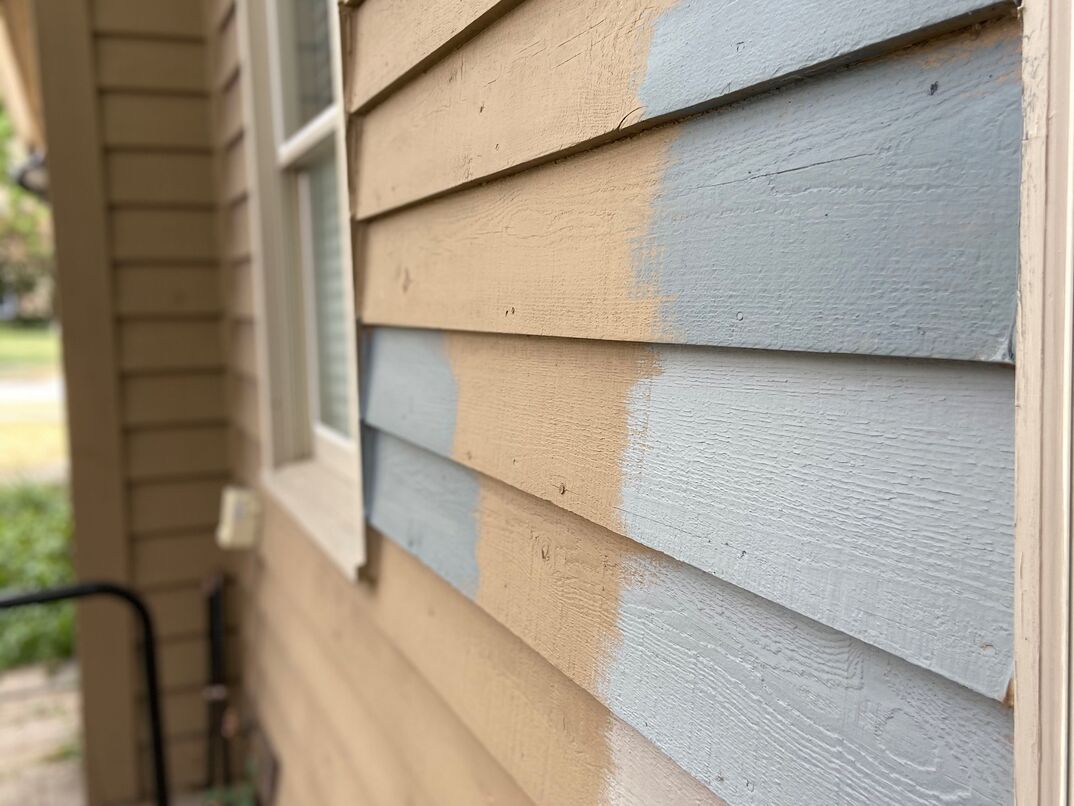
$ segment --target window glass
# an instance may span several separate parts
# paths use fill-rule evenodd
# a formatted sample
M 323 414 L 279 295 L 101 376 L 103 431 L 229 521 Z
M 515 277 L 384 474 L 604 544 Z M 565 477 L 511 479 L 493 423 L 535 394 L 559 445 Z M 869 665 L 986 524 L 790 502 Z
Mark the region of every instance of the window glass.
M 337 167 L 334 153 L 330 151 L 303 171 L 308 201 L 305 206 L 309 219 L 306 225 L 310 238 L 308 251 L 310 288 L 313 309 L 318 419 L 320 423 L 344 436 L 350 436 L 350 383 L 346 293 L 342 262 L 343 246 L 341 242 Z
M 284 79 L 285 105 L 285 132 L 289 137 L 333 103 L 331 67 L 330 30 L 328 15 L 328 4 L 323 0 L 289 0 L 283 4 L 281 28 L 285 34 L 283 47 L 292 51 L 286 54 L 285 65 L 289 62 L 292 68 Z

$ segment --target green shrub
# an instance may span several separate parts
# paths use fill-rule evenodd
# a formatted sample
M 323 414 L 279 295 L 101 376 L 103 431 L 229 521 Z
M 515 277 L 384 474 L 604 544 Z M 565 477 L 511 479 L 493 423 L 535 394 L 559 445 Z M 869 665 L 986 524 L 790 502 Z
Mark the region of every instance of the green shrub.
M 70 550 L 70 516 L 66 488 L 60 485 L 19 484 L 0 488 L 0 589 L 26 590 L 69 582 L 73 577 Z M 74 617 L 73 605 L 68 602 L 26 607 L 0 613 L 0 670 L 31 663 L 57 660 L 70 657 L 73 649 Z

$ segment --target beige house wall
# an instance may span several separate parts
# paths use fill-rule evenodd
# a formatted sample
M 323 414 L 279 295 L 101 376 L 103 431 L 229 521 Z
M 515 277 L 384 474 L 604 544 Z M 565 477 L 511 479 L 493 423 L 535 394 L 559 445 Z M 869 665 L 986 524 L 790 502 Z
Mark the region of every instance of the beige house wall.
M 358 582 L 345 578 L 262 481 L 267 431 L 258 278 L 244 37 L 245 1 L 89 0 L 39 23 L 44 69 L 44 119 L 52 132 L 92 118 L 90 137 L 50 139 L 65 320 L 80 574 L 127 580 L 146 592 L 161 622 L 173 779 L 196 786 L 204 760 L 204 716 L 196 697 L 205 665 L 198 579 L 217 566 L 233 570 L 231 637 L 239 653 L 245 718 L 266 734 L 281 760 L 280 803 L 532 804 L 790 802 L 796 792 L 779 769 L 823 803 L 851 779 L 865 802 L 980 796 L 1006 803 L 1013 789 L 1010 701 L 1010 612 L 1001 608 L 1014 556 L 1013 479 L 1015 268 L 995 256 L 1016 251 L 1021 21 L 1003 3 L 855 4 L 852 30 L 828 31 L 838 53 L 789 38 L 756 67 L 751 44 L 784 41 L 757 35 L 748 10 L 723 22 L 742 35 L 720 69 L 671 71 L 685 86 L 660 82 L 666 42 L 689 43 L 696 12 L 631 4 L 465 1 L 436 4 L 383 0 L 341 5 L 357 298 L 362 325 L 369 565 Z M 874 207 L 838 203 L 858 185 L 906 232 L 981 190 L 1001 248 L 952 270 L 995 272 L 966 301 L 1000 313 L 951 339 L 932 339 L 896 304 L 868 308 L 873 279 L 894 295 L 910 281 L 878 270 L 834 301 L 839 332 L 766 318 L 764 287 L 733 287 L 744 307 L 723 326 L 704 257 L 684 294 L 658 274 L 681 241 L 701 252 L 731 231 L 753 234 L 728 246 L 745 265 L 785 230 L 747 230 L 769 200 L 733 194 L 771 187 L 791 225 L 828 203 L 848 228 Z M 122 803 L 147 791 L 143 746 L 131 630 L 118 613 L 84 607 L 79 626 L 110 641 L 81 645 L 93 800 Z M 883 163 L 915 134 L 890 143 L 883 133 L 905 119 L 946 132 L 941 101 L 973 119 L 1014 121 L 1011 137 L 966 141 L 985 169 L 956 174 L 960 154 L 946 152 L 929 171 L 934 186 L 958 188 L 950 204 L 905 202 L 896 191 L 914 177 L 914 162 Z M 859 601 L 842 565 L 823 579 L 779 577 L 781 562 L 829 555 L 767 549 L 816 525 L 869 542 L 892 515 L 898 568 L 882 574 L 883 551 L 831 543 L 886 586 L 882 619 Z M 222 559 L 211 542 L 221 484 L 230 479 L 261 490 L 266 508 L 262 540 L 248 555 Z M 741 148 L 709 195 L 661 231 L 664 208 L 722 153 L 712 142 Z M 1000 614 L 971 624 L 983 637 L 957 658 L 942 633 L 952 622 L 912 597 L 925 588 L 938 608 Z M 853 252 L 869 267 L 869 240 L 807 240 L 801 272 L 817 271 Z M 926 558 L 897 540 L 957 535 L 933 560 L 965 596 L 935 594 Z M 904 493 L 919 478 L 964 479 L 964 457 L 983 469 L 941 505 Z M 715 538 L 763 515 L 771 537 L 724 555 Z M 808 116 L 861 87 L 879 87 L 834 126 Z M 899 338 L 873 339 L 867 329 L 893 309 Z M 809 412 L 767 404 L 797 396 L 829 402 Z M 831 488 L 858 509 L 810 509 Z M 807 170 L 824 198 L 796 207 Z M 720 226 L 721 203 L 749 211 L 734 227 Z M 740 453 L 701 450 L 743 433 Z M 836 455 L 873 473 L 830 473 Z M 752 140 L 735 128 L 757 108 L 758 133 Z M 781 137 L 787 114 L 811 137 Z M 924 408 L 945 427 L 920 437 Z M 931 458 L 932 444 L 952 437 L 952 450 Z M 527 90 L 538 76 L 550 102 Z M 1040 738 L 1034 716 L 1019 729 Z M 687 26 L 669 41 L 660 26 Z

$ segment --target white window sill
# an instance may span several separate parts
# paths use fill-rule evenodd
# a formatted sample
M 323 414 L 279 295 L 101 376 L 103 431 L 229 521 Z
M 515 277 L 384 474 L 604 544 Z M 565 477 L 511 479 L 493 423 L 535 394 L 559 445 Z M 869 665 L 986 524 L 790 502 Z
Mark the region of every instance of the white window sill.
M 327 464 L 315 461 L 306 461 L 286 465 L 280 468 L 265 471 L 262 481 L 265 492 L 290 513 L 302 527 L 349 579 L 357 579 L 359 570 L 365 563 L 364 524 L 361 515 L 361 493 L 356 487 L 355 480 L 333 471 Z

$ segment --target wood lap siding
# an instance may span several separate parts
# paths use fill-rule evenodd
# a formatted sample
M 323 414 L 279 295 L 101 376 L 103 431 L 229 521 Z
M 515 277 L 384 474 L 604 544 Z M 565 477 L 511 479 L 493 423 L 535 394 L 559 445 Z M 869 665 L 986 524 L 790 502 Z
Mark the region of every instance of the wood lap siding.
M 973 2 L 780 6 L 781 33 L 765 4 L 689 3 L 638 6 L 534 0 L 519 3 L 450 2 L 413 25 L 396 26 L 421 4 L 373 0 L 344 8 L 345 82 L 353 145 L 350 164 L 363 337 L 363 469 L 378 588 L 367 595 L 378 623 L 536 803 L 691 802 L 1011 802 L 1011 713 L 1004 701 L 1012 674 L 1013 323 L 1016 297 L 1021 116 L 1019 26 L 1009 3 Z M 589 773 L 552 782 L 504 746 L 498 720 L 526 713 L 519 701 L 479 714 L 429 642 L 435 632 L 468 645 L 486 630 L 504 649 L 480 654 L 489 680 L 510 678 L 514 652 L 532 671 L 514 679 L 553 712 L 579 715 L 559 731 L 532 727 L 530 739 L 556 755 L 572 729 L 587 737 Z M 340 600 L 301 582 L 302 564 L 322 562 L 279 516 L 270 518 L 262 552 L 329 623 Z M 392 621 L 395 590 L 441 602 L 431 617 Z M 666 761 L 689 781 L 643 795 L 631 775 L 651 781 Z M 818 36 L 791 35 L 795 16 Z
M 124 474 L 127 482 L 129 558 L 133 584 L 145 593 L 157 623 L 172 782 L 180 790 L 202 785 L 204 773 L 204 708 L 196 689 L 204 684 L 206 635 L 202 588 L 205 577 L 221 568 L 225 560 L 212 538 L 220 492 L 228 473 L 221 281 L 215 259 L 218 253 L 209 112 L 207 44 L 202 3 L 91 1 L 99 111 L 103 138 L 102 170 L 104 174 L 117 332 Z M 148 795 L 151 778 L 146 736 L 140 726 L 136 750 L 143 796 Z M 138 697 L 139 720 L 144 721 L 144 702 Z
M 1002 702 L 1010 677 L 1012 361 L 1019 130 L 1018 29 L 1006 2 L 795 4 L 828 22 L 815 37 L 771 35 L 772 9 L 741 3 L 609 4 L 502 0 L 371 0 L 342 7 L 350 179 L 363 343 L 363 442 L 370 565 L 360 582 L 347 581 L 268 490 L 261 543 L 235 563 L 235 626 L 245 700 L 281 758 L 280 802 L 566 804 L 1009 803 L 1011 710 Z M 241 45 L 242 3 L 210 0 L 203 11 L 206 94 L 188 99 L 176 74 L 163 97 L 188 104 L 179 128 L 138 123 L 123 102 L 102 111 L 117 209 L 117 276 L 124 411 L 135 437 L 126 446 L 136 571 L 150 581 L 168 633 L 170 708 L 181 710 L 201 653 L 184 601 L 203 561 L 180 555 L 184 539 L 207 549 L 223 479 L 260 487 L 266 431 L 258 298 L 257 209 Z M 136 134 L 169 155 L 154 182 L 119 145 Z M 146 237 L 163 217 L 212 239 Z M 136 48 L 101 55 L 106 67 L 151 58 Z M 151 4 L 145 31 L 183 15 Z M 210 135 L 195 147 L 185 126 L 202 115 Z M 189 178 L 211 163 L 212 194 Z M 200 756 L 183 743 L 176 762 L 192 766 Z M 124 3 L 112 0 L 102 12 L 112 26 Z M 175 718 L 183 732 L 201 727 L 197 717 Z M 163 121 L 178 107 L 154 105 Z

